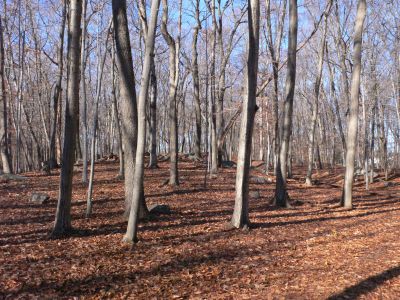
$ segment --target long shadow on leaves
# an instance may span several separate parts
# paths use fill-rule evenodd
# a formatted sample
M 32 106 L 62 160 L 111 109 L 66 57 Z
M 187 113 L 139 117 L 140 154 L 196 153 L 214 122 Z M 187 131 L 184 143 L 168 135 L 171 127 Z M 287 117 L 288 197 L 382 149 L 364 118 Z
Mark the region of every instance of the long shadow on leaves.
M 160 264 L 148 269 L 141 269 L 136 271 L 106 274 L 99 274 L 87 276 L 86 278 L 72 279 L 68 279 L 60 283 L 48 281 L 42 283 L 38 286 L 33 284 L 27 283 L 19 290 L 7 295 L 12 296 L 16 296 L 20 294 L 43 295 L 49 292 L 56 293 L 58 297 L 85 296 L 90 296 L 96 294 L 100 289 L 105 290 L 122 284 L 131 283 L 155 276 L 167 276 L 181 271 L 187 269 L 191 269 L 204 264 L 217 265 L 223 262 L 230 262 L 240 255 L 244 255 L 237 249 L 225 249 L 227 250 L 212 251 L 201 254 L 185 253 L 170 262 Z M 249 253 L 249 256 L 254 255 Z
M 398 266 L 389 269 L 379 274 L 371 276 L 360 282 L 352 286 L 348 287 L 344 290 L 338 294 L 329 297 L 328 300 L 351 299 L 355 299 L 363 295 L 365 295 L 374 290 L 387 281 L 399 276 L 400 276 L 400 267 Z

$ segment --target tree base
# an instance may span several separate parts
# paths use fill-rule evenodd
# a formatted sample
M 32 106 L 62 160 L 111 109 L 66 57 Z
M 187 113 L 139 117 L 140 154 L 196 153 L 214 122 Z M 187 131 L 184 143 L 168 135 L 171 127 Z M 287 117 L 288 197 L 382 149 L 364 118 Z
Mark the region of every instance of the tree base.
M 271 205 L 277 208 L 283 208 L 290 209 L 294 207 L 290 204 L 291 199 L 286 190 L 285 194 L 285 198 L 284 201 L 278 201 L 277 197 L 275 195 L 270 201 Z M 282 203 L 283 202 L 285 203 Z
M 310 187 L 314 185 L 311 178 L 310 177 L 306 177 L 305 184 L 305 185 Z
M 132 246 L 132 247 L 139 242 L 138 238 L 136 237 L 135 237 L 132 239 L 128 238 L 125 234 L 122 240 L 123 243 L 127 244 Z

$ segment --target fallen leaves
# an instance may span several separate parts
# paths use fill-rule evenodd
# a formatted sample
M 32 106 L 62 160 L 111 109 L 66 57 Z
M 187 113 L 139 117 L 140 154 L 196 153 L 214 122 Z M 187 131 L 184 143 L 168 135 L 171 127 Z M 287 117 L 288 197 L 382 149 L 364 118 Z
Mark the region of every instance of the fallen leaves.
M 140 241 L 132 250 L 121 242 L 126 226 L 126 220 L 122 217 L 124 189 L 123 182 L 115 179 L 118 169 L 117 163 L 104 162 L 97 165 L 92 218 L 85 219 L 85 188 L 80 182 L 79 173 L 74 179 L 74 187 L 72 213 L 75 232 L 69 237 L 59 240 L 48 239 L 54 217 L 58 188 L 58 175 L 40 176 L 35 173 L 24 174 L 24 183 L 11 181 L 0 183 L 0 298 L 123 298 L 146 299 L 158 298 L 231 299 L 297 299 L 302 298 L 319 299 L 334 296 L 352 299 L 358 297 L 395 299 L 400 297 L 400 284 L 398 267 L 400 262 L 400 242 L 398 235 L 400 220 L 399 184 L 387 186 L 380 182 L 372 184 L 367 192 L 360 185 L 355 192 L 355 211 L 344 211 L 336 205 L 340 196 L 340 187 L 336 182 L 342 178 L 342 170 L 319 173 L 318 184 L 308 188 L 303 185 L 304 179 L 298 175 L 288 184 L 290 197 L 304 204 L 293 209 L 275 209 L 267 203 L 273 196 L 274 185 L 269 178 L 265 182 L 258 179 L 251 183 L 250 189 L 259 192 L 261 198 L 250 200 L 250 216 L 253 226 L 249 232 L 225 228 L 233 210 L 235 169 L 222 169 L 217 179 L 207 179 L 207 188 L 204 188 L 204 171 L 198 162 L 182 161 L 180 173 L 185 179 L 177 189 L 159 185 L 168 175 L 168 163 L 160 163 L 161 169 L 146 170 L 145 189 L 148 204 L 169 204 L 173 214 L 158 216 L 140 225 L 139 232 Z M 49 203 L 38 205 L 27 202 L 32 192 L 43 192 L 51 197 Z M 254 178 L 265 178 L 262 173 L 253 168 Z M 298 174 L 304 174 L 304 170 L 294 170 Z

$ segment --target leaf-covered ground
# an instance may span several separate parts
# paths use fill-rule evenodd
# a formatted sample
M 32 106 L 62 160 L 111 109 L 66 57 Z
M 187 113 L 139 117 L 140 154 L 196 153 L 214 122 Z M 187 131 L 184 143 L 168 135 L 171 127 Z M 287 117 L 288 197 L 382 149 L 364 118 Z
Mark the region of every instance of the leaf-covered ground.
M 59 175 L 44 176 L 38 173 L 26 173 L 27 180 L 0 183 L 0 298 L 46 299 L 63 298 L 117 298 L 140 299 L 163 298 L 232 299 L 344 299 L 364 298 L 369 299 L 400 299 L 400 186 L 397 179 L 391 179 L 391 185 L 378 180 L 366 192 L 361 181 L 356 183 L 355 210 L 346 211 L 338 207 L 343 170 L 324 171 L 317 175 L 318 184 L 313 187 L 304 187 L 304 171 L 296 170 L 294 179 L 289 181 L 289 194 L 298 205 L 292 209 L 275 209 L 269 204 L 274 188 L 274 183 L 251 183 L 251 190 L 260 192 L 262 198 L 250 200 L 250 217 L 254 227 L 248 231 L 227 229 L 226 222 L 230 220 L 233 208 L 235 169 L 222 169 L 217 179 L 208 179 L 204 188 L 205 171 L 201 164 L 187 161 L 179 163 L 181 184 L 177 189 L 161 185 L 168 176 L 168 165 L 164 162 L 158 170 L 146 170 L 145 189 L 148 204 L 169 204 L 173 214 L 160 216 L 140 225 L 139 243 L 132 249 L 120 242 L 127 226 L 123 216 L 123 183 L 115 178 L 118 168 L 117 163 L 105 162 L 96 165 L 93 214 L 91 219 L 85 219 L 85 202 L 86 188 L 80 182 L 80 173 L 76 172 L 74 187 L 72 212 L 75 231 L 71 237 L 55 240 L 47 239 L 54 220 L 58 191 Z M 33 192 L 49 193 L 51 200 L 43 205 L 28 203 Z M 259 170 L 253 169 L 253 175 L 264 176 Z

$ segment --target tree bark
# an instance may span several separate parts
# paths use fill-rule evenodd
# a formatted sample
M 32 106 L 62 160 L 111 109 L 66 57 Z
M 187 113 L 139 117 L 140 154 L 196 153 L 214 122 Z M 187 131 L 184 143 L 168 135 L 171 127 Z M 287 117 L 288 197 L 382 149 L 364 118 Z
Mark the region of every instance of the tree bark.
M 160 0 L 153 0 L 151 6 L 151 17 L 146 39 L 146 47 L 141 82 L 141 87 L 139 95 L 138 110 L 139 117 L 138 122 L 138 133 L 137 148 L 135 160 L 134 182 L 132 196 L 132 203 L 128 223 L 127 230 L 123 240 L 128 243 L 133 243 L 137 242 L 137 227 L 139 216 L 139 210 L 140 200 L 143 196 L 144 159 L 145 147 L 146 121 L 146 103 L 148 92 L 151 69 L 151 57 L 154 50 L 155 37 L 158 13 L 160 2 Z
M 62 19 L 60 27 L 59 36 L 59 40 L 60 42 L 58 50 L 58 69 L 57 80 L 54 92 L 53 99 L 53 109 L 54 113 L 51 127 L 50 148 L 50 152 L 49 167 L 54 168 L 58 166 L 56 148 L 57 124 L 61 122 L 61 112 L 59 109 L 61 101 L 62 93 L 62 78 L 64 66 L 63 58 L 64 46 L 64 35 L 66 23 L 67 5 L 67 1 L 63 0 L 64 2 L 62 15 Z
M 244 110 L 242 115 L 237 166 L 236 183 L 235 187 L 236 193 L 234 210 L 231 222 L 234 227 L 239 228 L 249 226 L 248 204 L 249 184 L 250 160 L 251 153 L 252 135 L 254 124 L 254 117 L 256 110 L 257 77 L 258 69 L 259 41 L 260 4 L 259 0 L 248 0 L 248 53 L 246 77 L 246 87 L 243 106 Z
M 309 135 L 308 161 L 308 165 L 306 179 L 306 185 L 312 186 L 312 167 L 314 159 L 314 155 L 315 133 L 317 121 L 319 106 L 319 98 L 323 67 L 323 63 L 325 46 L 326 39 L 327 27 L 328 11 L 324 18 L 324 27 L 323 34 L 321 42 L 321 46 L 319 54 L 318 68 L 317 75 L 314 88 L 314 103 L 311 121 L 311 125 Z
M 350 113 L 348 126 L 346 160 L 346 167 L 342 205 L 346 208 L 350 209 L 353 207 L 352 200 L 352 191 L 354 176 L 355 155 L 357 144 L 358 118 L 359 100 L 360 86 L 361 66 L 362 45 L 363 27 L 366 14 L 366 0 L 359 0 L 357 8 L 357 12 L 354 30 L 354 41 L 353 68 L 351 86 L 351 92 Z
M 177 99 L 177 88 L 179 77 L 179 58 L 180 38 L 179 36 L 176 42 L 173 37 L 169 34 L 167 26 L 168 24 L 168 0 L 163 0 L 163 12 L 161 28 L 162 34 L 169 47 L 169 97 L 169 127 L 170 132 L 169 141 L 170 163 L 170 175 L 169 184 L 175 186 L 179 185 L 178 166 L 178 139 L 176 97 Z
M 82 0 L 70 0 L 70 7 L 69 37 L 68 48 L 68 95 L 66 103 L 64 131 L 64 139 L 62 159 L 62 164 L 59 196 L 53 234 L 55 236 L 61 235 L 67 232 L 71 229 L 71 215 L 70 215 L 72 191 L 72 182 L 76 140 L 76 130 L 78 126 L 79 106 L 79 93 L 80 71 L 81 24 Z
M 0 17 L 0 152 L 2 163 L 3 169 L 3 173 L 7 174 L 12 173 L 12 169 L 11 158 L 9 152 L 8 127 L 7 106 L 7 102 L 5 82 L 5 54 L 4 50 L 3 27 L 2 22 Z
M 286 189 L 287 167 L 288 150 L 292 126 L 293 104 L 296 75 L 296 69 L 297 35 L 298 23 L 297 0 L 289 0 L 289 36 L 288 53 L 287 72 L 285 86 L 285 95 L 282 130 L 282 136 L 280 146 L 280 153 L 277 165 L 277 173 L 275 197 L 275 205 L 279 207 L 285 207 L 289 206 L 287 193 Z

